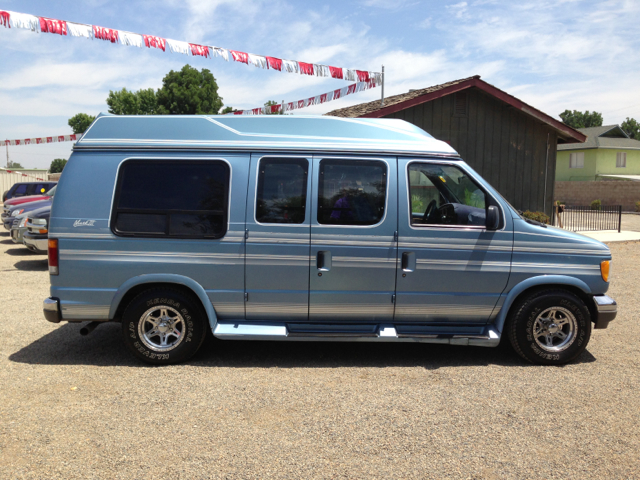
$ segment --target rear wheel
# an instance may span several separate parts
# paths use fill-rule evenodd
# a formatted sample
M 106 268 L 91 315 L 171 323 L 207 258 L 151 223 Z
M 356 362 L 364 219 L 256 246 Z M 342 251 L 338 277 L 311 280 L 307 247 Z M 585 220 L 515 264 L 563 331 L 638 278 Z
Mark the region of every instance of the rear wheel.
M 146 290 L 133 299 L 124 312 L 122 324 L 123 341 L 136 357 L 147 363 L 158 365 L 174 364 L 186 361 L 196 353 L 202 344 L 206 335 L 207 323 L 206 314 L 197 298 L 179 290 L 168 288 Z
M 591 320 L 589 310 L 581 299 L 572 293 L 564 290 L 553 289 L 535 292 L 522 300 L 514 306 L 507 325 L 506 332 L 512 345 L 518 354 L 532 363 L 550 365 L 560 365 L 570 362 L 584 351 L 590 338 L 591 330 Z

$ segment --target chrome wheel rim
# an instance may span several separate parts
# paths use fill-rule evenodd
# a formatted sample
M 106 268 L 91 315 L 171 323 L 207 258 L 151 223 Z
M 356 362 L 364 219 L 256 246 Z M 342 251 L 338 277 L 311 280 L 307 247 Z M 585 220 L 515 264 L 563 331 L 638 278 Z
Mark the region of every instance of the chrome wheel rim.
M 576 337 L 577 325 L 577 321 L 572 312 L 562 307 L 551 307 L 540 313 L 536 319 L 533 326 L 533 336 L 536 343 L 544 351 L 557 353 L 566 350 L 574 341 Z
M 139 336 L 145 346 L 154 351 L 161 352 L 166 352 L 176 348 L 182 341 L 184 337 L 186 324 L 181 314 L 175 309 L 165 305 L 160 306 L 156 306 L 146 311 L 141 317 L 138 323 L 138 330 Z

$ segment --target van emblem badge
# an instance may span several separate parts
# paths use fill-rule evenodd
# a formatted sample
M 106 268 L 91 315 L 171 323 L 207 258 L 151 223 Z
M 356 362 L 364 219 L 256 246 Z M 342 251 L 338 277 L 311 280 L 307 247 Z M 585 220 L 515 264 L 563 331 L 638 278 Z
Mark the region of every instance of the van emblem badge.
M 74 221 L 73 227 L 86 226 L 95 226 L 95 221 L 97 220 L 81 220 L 79 219 Z

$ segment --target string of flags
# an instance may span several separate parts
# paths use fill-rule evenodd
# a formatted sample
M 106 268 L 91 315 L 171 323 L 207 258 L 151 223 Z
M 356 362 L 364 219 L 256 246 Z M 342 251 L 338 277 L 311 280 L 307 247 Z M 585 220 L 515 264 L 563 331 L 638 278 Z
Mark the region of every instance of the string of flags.
M 375 81 L 370 79 L 369 81 L 355 83 L 343 88 L 334 90 L 323 94 L 296 101 L 268 106 L 245 110 L 239 110 L 229 113 L 235 115 L 253 115 L 286 113 L 294 110 L 314 105 L 318 105 L 330 101 L 336 100 L 348 95 L 377 87 L 378 85 Z
M 227 115 L 248 115 L 277 114 L 290 112 L 294 110 L 339 99 L 352 94 L 380 86 L 373 79 L 367 82 L 359 82 L 319 95 L 296 101 L 244 110 L 238 110 L 230 113 Z M 0 148 L 8 145 L 13 146 L 54 143 L 61 142 L 76 141 L 80 139 L 81 134 L 73 134 L 44 137 L 36 137 L 32 138 L 0 141 Z
M 4 146 L 8 145 L 15 146 L 24 145 L 39 144 L 43 144 L 63 142 L 74 141 L 78 140 L 82 136 L 79 134 L 72 134 L 70 135 L 64 135 L 45 137 L 30 138 L 17 140 L 6 140 L 0 141 L 0 146 Z
M 275 57 L 258 55 L 214 46 L 203 45 L 169 39 L 151 35 L 140 34 L 94 25 L 83 24 L 10 11 L 0 10 L 0 25 L 6 28 L 18 28 L 25 29 L 38 33 L 48 33 L 64 36 L 83 37 L 87 39 L 105 41 L 116 44 L 157 49 L 162 51 L 207 58 L 220 58 L 228 62 L 232 61 L 261 68 L 296 74 L 323 77 L 328 77 L 361 83 L 373 81 L 377 84 L 382 84 L 382 73 L 362 70 L 330 66 L 283 59 Z
M 48 181 L 45 179 L 41 178 L 30 175 L 23 173 L 20 171 L 16 171 L 3 168 L 0 167 L 0 171 L 1 170 L 7 173 L 21 175 L 21 176 L 30 178 L 39 181 Z
M 292 102 L 285 103 L 245 110 L 239 110 L 229 113 L 229 115 L 250 115 L 273 114 L 286 113 L 298 109 L 339 99 L 345 96 L 380 86 L 375 81 L 370 80 L 367 82 L 359 82 L 323 94 Z M 54 143 L 61 142 L 76 141 L 80 139 L 81 134 L 72 134 L 70 135 L 64 135 L 0 141 L 0 148 L 8 145 L 13 146 Z

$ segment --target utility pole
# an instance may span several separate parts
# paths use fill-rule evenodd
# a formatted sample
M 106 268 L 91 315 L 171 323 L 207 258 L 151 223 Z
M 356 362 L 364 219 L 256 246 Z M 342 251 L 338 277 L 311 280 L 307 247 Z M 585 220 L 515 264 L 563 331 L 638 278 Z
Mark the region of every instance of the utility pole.
M 384 107 L 384 65 L 382 65 L 382 73 L 381 71 L 382 79 L 381 98 L 381 107 Z
M 8 150 L 9 140 L 6 140 L 5 144 L 6 146 L 6 168 L 9 168 L 9 152 Z

